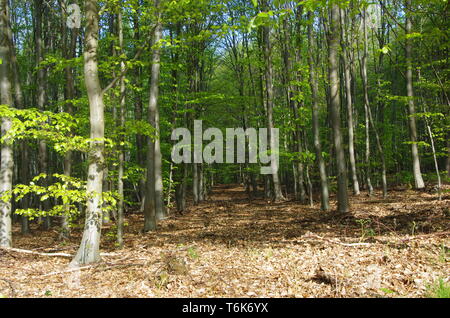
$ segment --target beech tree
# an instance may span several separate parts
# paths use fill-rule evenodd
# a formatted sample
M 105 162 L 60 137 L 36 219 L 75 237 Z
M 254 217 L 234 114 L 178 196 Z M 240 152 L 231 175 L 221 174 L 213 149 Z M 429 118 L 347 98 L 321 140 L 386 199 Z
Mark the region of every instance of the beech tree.
M 165 212 L 163 198 L 162 163 L 162 159 L 160 143 L 159 111 L 158 107 L 159 99 L 160 65 L 161 54 L 159 48 L 162 37 L 162 25 L 159 0 L 154 0 L 154 6 L 156 13 L 156 22 L 153 37 L 152 72 L 150 88 L 150 96 L 148 114 L 149 122 L 155 130 L 155 138 L 149 138 L 148 146 L 147 165 L 147 187 L 145 209 L 144 208 L 145 218 L 145 224 L 144 231 L 151 231 L 156 230 L 156 222 L 165 217 Z
M 8 15 L 8 0 L 1 0 L 0 5 L 0 84 L 1 104 L 9 107 L 13 107 L 12 91 L 10 76 L 11 59 L 10 44 L 8 37 L 10 33 L 8 29 L 10 25 Z M 2 115 L 1 130 L 2 139 L 1 148 L 0 183 L 0 194 L 3 195 L 12 190 L 12 185 L 14 161 L 12 142 L 10 138 L 4 138 L 12 127 L 12 121 L 10 117 Z M 12 235 L 11 204 L 10 200 L 0 200 L 0 247 L 12 247 Z
M 87 188 L 88 199 L 87 203 L 85 227 L 79 249 L 71 264 L 75 266 L 98 262 L 100 259 L 100 254 L 99 250 L 102 221 L 102 205 L 104 152 L 104 104 L 103 97 L 104 93 L 100 83 L 98 71 L 98 52 L 99 20 L 99 10 L 97 0 L 87 0 L 85 5 L 86 17 L 86 25 L 85 29 L 86 45 L 84 55 L 84 71 L 86 88 L 89 101 L 90 119 L 90 137 L 89 162 Z
M 272 132 L 272 129 L 275 128 L 273 116 L 274 100 L 273 68 L 272 61 L 272 46 L 270 36 L 271 27 L 267 25 L 263 27 L 263 41 L 265 65 L 265 76 L 267 100 L 266 105 L 267 123 L 267 127 L 269 131 L 269 148 L 270 152 L 277 151 L 275 141 L 275 137 Z M 271 161 L 272 181 L 273 181 L 274 197 L 275 201 L 285 200 L 281 190 L 281 186 L 279 178 L 278 167 L 276 161 Z M 262 1 L 261 8 L 264 10 L 268 11 L 269 7 L 267 1 Z
M 411 151 L 413 163 L 413 173 L 415 182 L 415 186 L 417 189 L 421 189 L 425 187 L 425 185 L 422 177 L 417 139 L 416 113 L 415 108 L 413 80 L 412 57 L 412 24 L 410 15 L 411 13 L 411 0 L 405 0 L 406 21 L 405 34 L 406 38 L 405 45 L 406 63 L 407 67 L 406 74 L 406 88 L 408 100 L 408 106 L 409 120 L 408 118 L 411 144 Z
M 332 3 L 330 8 L 331 14 L 330 18 L 329 49 L 328 57 L 329 61 L 330 104 L 331 118 L 333 134 L 333 138 L 336 155 L 337 176 L 338 190 L 338 212 L 345 213 L 349 211 L 348 193 L 347 184 L 348 183 L 347 176 L 346 162 L 341 128 L 341 114 L 340 87 L 339 88 L 340 83 L 338 73 L 339 63 L 338 63 L 339 37 L 339 7 L 337 3 Z

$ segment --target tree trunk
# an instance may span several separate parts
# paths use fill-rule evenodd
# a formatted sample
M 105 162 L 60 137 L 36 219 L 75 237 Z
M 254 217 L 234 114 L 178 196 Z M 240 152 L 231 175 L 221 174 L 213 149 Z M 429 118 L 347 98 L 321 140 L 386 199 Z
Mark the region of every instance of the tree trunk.
M 176 192 L 176 196 L 177 210 L 180 214 L 181 213 L 186 209 L 186 201 L 187 185 L 188 171 L 188 167 L 189 167 L 187 163 L 183 163 L 185 164 L 182 164 L 182 169 L 183 173 L 181 182 L 178 186 Z
M 197 163 L 193 163 L 192 167 L 193 171 L 193 187 L 192 192 L 193 190 L 193 195 L 194 205 L 198 205 L 199 201 L 200 203 L 199 192 L 199 170 L 198 165 Z
M 371 171 L 370 148 L 370 121 L 369 117 L 370 105 L 368 89 L 367 62 L 368 51 L 367 42 L 367 30 L 366 9 L 363 9 L 363 18 L 362 22 L 363 26 L 363 51 L 362 56 L 360 59 L 360 64 L 361 76 L 363 87 L 364 104 L 365 116 L 365 131 L 366 135 L 365 144 L 365 155 L 366 175 L 366 179 L 368 194 L 371 197 L 373 193 L 373 188 L 371 180 Z
M 318 97 L 318 87 L 315 69 L 315 64 L 313 54 L 312 14 L 308 13 L 309 17 L 308 32 L 308 41 L 309 45 L 308 50 L 309 76 L 309 83 L 311 88 L 312 98 L 312 118 L 313 132 L 314 146 L 316 155 L 316 159 L 319 169 L 321 188 L 321 208 L 324 212 L 330 210 L 329 204 L 329 200 L 328 179 L 324 160 L 322 154 L 322 148 L 320 138 L 319 110 Z
M 125 63 L 121 60 L 121 71 L 122 75 L 120 79 L 120 101 L 119 120 L 118 124 L 120 128 L 119 148 L 118 169 L 118 182 L 117 186 L 119 198 L 117 210 L 117 243 L 119 248 L 123 248 L 124 207 L 124 173 L 125 153 L 124 144 L 125 140 L 124 136 L 125 130 L 125 118 L 126 96 L 125 69 Z M 120 50 L 120 55 L 124 54 L 123 29 L 122 8 L 119 8 L 118 19 L 118 38 Z
M 428 136 L 430 140 L 430 143 L 432 150 L 434 164 L 437 180 L 437 184 L 438 200 L 442 202 L 442 184 L 437 155 L 436 151 L 435 142 L 432 130 L 431 125 L 427 117 L 425 117 L 425 123 L 427 130 Z M 421 99 L 422 109 L 424 113 L 427 113 L 426 105 L 425 101 L 421 95 Z M 419 73 L 419 81 L 421 80 L 420 71 Z
M 43 111 L 45 110 L 46 96 L 46 70 L 41 64 L 44 59 L 44 49 L 43 30 L 42 26 L 43 22 L 42 16 L 43 16 L 44 7 L 43 0 L 34 0 L 35 20 L 35 61 L 37 69 L 36 73 L 37 95 L 37 106 L 39 110 Z M 42 184 L 45 188 L 48 184 L 49 177 L 48 174 L 48 164 L 47 143 L 43 140 L 38 140 L 38 152 L 39 172 L 42 174 L 47 174 L 47 177 L 43 179 Z M 51 225 L 51 220 L 49 216 L 43 218 L 43 229 L 49 229 Z M 44 200 L 42 203 L 42 209 L 46 211 L 49 209 L 49 200 Z
M 86 25 L 85 36 L 86 46 L 84 56 L 84 61 L 85 83 L 89 101 L 90 111 L 90 137 L 92 140 L 90 144 L 89 157 L 89 164 L 87 184 L 87 190 L 88 198 L 87 203 L 85 227 L 81 243 L 78 251 L 71 263 L 71 267 L 99 262 L 100 258 L 99 247 L 100 243 L 102 220 L 102 200 L 104 164 L 104 111 L 103 92 L 100 84 L 98 70 L 98 59 L 97 52 L 98 46 L 99 26 L 98 5 L 96 0 L 86 0 L 85 4 L 86 20 Z
M 10 59 L 11 53 L 8 38 L 8 30 L 9 25 L 8 16 L 8 0 L 0 0 L 0 59 L 3 63 L 0 63 L 0 95 L 1 93 L 0 104 L 13 108 L 13 101 L 11 89 L 10 74 Z M 1 147 L 0 183 L 0 196 L 4 195 L 12 190 L 12 181 L 14 165 L 14 161 L 12 140 L 8 138 L 2 142 Z M 0 247 L 12 247 L 12 238 L 11 201 L 0 200 Z M 12 127 L 12 119 L 7 117 L 1 117 L 1 136 L 3 137 Z
M 159 43 L 162 37 L 162 28 L 161 17 L 159 11 L 159 0 L 154 0 L 154 4 L 157 11 L 157 24 L 154 31 L 153 46 L 152 69 L 150 89 L 149 112 L 149 121 L 155 130 L 155 139 L 149 138 L 148 146 L 147 165 L 147 188 L 144 212 L 145 218 L 144 232 L 156 230 L 157 222 L 165 217 L 163 194 L 162 171 L 162 160 L 160 146 L 159 111 L 158 103 L 159 93 L 160 71 L 160 52 Z
M 343 63 L 344 68 L 345 82 L 346 101 L 347 109 L 348 129 L 349 149 L 349 160 L 350 164 L 352 181 L 353 185 L 353 190 L 355 195 L 359 195 L 360 193 L 359 183 L 357 175 L 355 152 L 354 139 L 354 130 L 353 107 L 353 103 L 351 81 L 351 73 L 348 53 L 347 48 L 350 44 L 348 40 L 348 34 L 345 28 L 344 17 L 345 13 L 343 9 L 340 10 L 341 24 L 341 34 L 342 38 L 341 42 Z
M 414 91 L 413 87 L 412 54 L 412 41 L 409 36 L 412 30 L 411 13 L 411 0 L 406 0 L 405 4 L 406 10 L 406 41 L 405 46 L 407 70 L 406 73 L 406 87 L 408 100 L 408 104 L 409 120 L 408 118 L 412 154 L 413 168 L 413 172 L 415 183 L 415 189 L 421 189 L 425 187 L 425 185 L 422 177 L 419 153 L 417 142 L 417 131 L 415 113 Z
M 64 46 L 65 58 L 68 59 L 74 59 L 76 52 L 76 44 L 78 36 L 78 29 L 75 28 L 70 32 L 66 25 L 66 20 L 67 18 L 65 13 L 66 7 L 66 0 L 61 1 L 61 5 L 63 20 L 62 25 Z M 71 102 L 75 97 L 75 90 L 74 69 L 68 65 L 65 69 L 65 77 L 66 79 L 64 95 L 65 100 L 70 102 L 66 102 L 66 112 L 73 115 L 73 103 Z M 68 239 L 70 236 L 70 223 L 69 208 L 66 208 L 66 214 L 62 216 L 61 233 L 60 235 L 62 239 Z M 64 160 L 64 176 L 70 177 L 72 173 L 72 152 L 68 151 L 65 155 Z M 68 34 L 71 34 L 69 44 L 66 39 Z
M 140 168 L 144 168 L 146 165 L 145 159 L 146 160 L 145 150 L 146 138 L 140 134 L 136 134 L 136 159 L 138 164 Z M 135 92 L 135 120 L 139 121 L 143 120 L 143 100 L 141 90 Z M 136 10 L 136 13 L 133 18 L 134 30 L 134 39 L 136 43 L 140 43 L 141 38 L 140 31 L 140 22 L 139 24 L 140 11 L 139 6 Z M 145 197 L 146 179 L 144 176 L 139 179 L 139 194 L 141 202 L 142 207 L 141 212 L 143 212 Z M 142 66 L 136 66 L 134 74 L 134 82 L 137 87 L 142 86 L 141 76 L 142 72 Z
M 283 27 L 284 39 L 285 45 L 283 45 L 283 57 L 285 72 L 285 79 L 287 102 L 293 112 L 295 121 L 296 121 L 295 127 L 294 138 L 295 136 L 294 143 L 298 148 L 293 151 L 303 152 L 301 134 L 302 127 L 298 124 L 299 118 L 298 110 L 296 106 L 296 102 L 294 99 L 294 87 L 291 83 L 292 63 L 290 55 L 291 48 L 290 43 L 290 34 L 289 32 L 286 17 L 283 22 Z M 304 180 L 304 164 L 299 160 L 294 164 L 295 174 L 296 178 L 295 183 L 296 195 L 297 199 L 302 203 L 304 203 L 306 199 L 305 185 Z M 302 48 L 298 48 L 299 51 Z
M 205 201 L 204 200 L 204 193 L 205 189 L 204 184 L 204 170 L 203 164 L 198 164 L 198 186 L 199 202 Z
M 439 166 L 436 153 L 435 145 L 433 135 L 430 124 L 429 124 L 427 118 L 426 120 L 426 124 L 428 133 L 430 140 L 433 156 L 433 157 L 435 168 L 437 179 L 437 184 L 438 198 L 440 202 L 442 199 L 442 192 L 441 188 L 442 188 L 441 176 L 440 175 Z
M 347 174 L 343 140 L 341 132 L 341 117 L 339 83 L 339 78 L 338 74 L 339 68 L 338 58 L 339 42 L 339 6 L 336 4 L 332 4 L 331 7 L 330 32 L 329 37 L 329 74 L 330 96 L 330 114 L 333 132 L 333 137 L 336 154 L 337 179 L 338 187 L 337 200 L 338 198 L 338 213 L 344 213 L 349 212 L 349 205 L 347 187 Z
M 24 104 L 22 88 L 20 80 L 19 65 L 18 65 L 14 42 L 12 33 L 10 16 L 9 7 L 7 9 L 7 18 L 6 20 L 8 24 L 7 29 L 10 54 L 14 90 L 14 102 L 17 109 L 24 109 Z M 18 172 L 20 182 L 23 184 L 28 184 L 30 176 L 29 169 L 29 153 L 30 149 L 26 140 L 22 140 L 20 143 L 20 168 Z M 30 234 L 29 221 L 28 216 L 21 216 L 21 234 Z M 21 209 L 29 209 L 30 198 L 26 196 L 21 201 Z
M 274 92 L 273 75 L 272 52 L 272 47 L 270 39 L 270 26 L 264 26 L 263 29 L 264 58 L 265 58 L 265 71 L 267 102 L 267 126 L 269 133 L 270 144 L 269 149 L 271 153 L 280 151 L 276 147 L 276 142 L 275 137 L 272 131 L 274 128 L 273 109 L 274 105 Z M 275 160 L 271 160 L 272 177 L 274 194 L 274 201 L 281 201 L 285 199 L 282 193 L 281 185 L 279 177 L 278 168 L 279 168 L 277 163 Z M 268 10 L 268 6 L 266 1 L 264 1 L 263 10 Z

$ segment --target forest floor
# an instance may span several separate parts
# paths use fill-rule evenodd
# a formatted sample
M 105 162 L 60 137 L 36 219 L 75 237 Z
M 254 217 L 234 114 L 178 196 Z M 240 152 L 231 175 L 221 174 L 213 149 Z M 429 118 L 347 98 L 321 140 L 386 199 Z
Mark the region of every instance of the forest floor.
M 382 199 L 379 193 L 370 198 L 364 195 L 351 198 L 352 212 L 346 216 L 320 212 L 319 207 L 304 206 L 292 201 L 272 203 L 260 198 L 250 201 L 240 186 L 220 186 L 215 188 L 208 201 L 189 209 L 184 215 L 175 215 L 163 222 L 156 233 L 142 234 L 143 220 L 140 214 L 128 214 L 125 239 L 126 245 L 123 250 L 115 249 L 115 227 L 104 227 L 103 232 L 102 249 L 103 255 L 101 263 L 74 271 L 67 271 L 70 255 L 50 256 L 0 249 L 0 297 L 246 297 L 426 297 L 431 286 L 441 279 L 449 281 L 450 275 L 450 197 L 448 191 L 442 202 L 437 201 L 435 194 L 406 190 L 390 192 L 388 199 Z M 14 244 L 16 248 L 42 253 L 75 253 L 81 237 L 81 228 L 74 230 L 73 238 L 66 242 L 58 241 L 58 231 L 40 231 L 35 225 L 32 236 L 22 236 L 18 227 L 14 228 Z

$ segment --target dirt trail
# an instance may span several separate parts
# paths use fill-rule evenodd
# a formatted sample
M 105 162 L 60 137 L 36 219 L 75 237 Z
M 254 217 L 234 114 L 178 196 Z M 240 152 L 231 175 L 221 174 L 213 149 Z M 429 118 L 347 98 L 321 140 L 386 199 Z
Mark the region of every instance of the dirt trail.
M 440 278 L 450 278 L 449 261 L 449 198 L 438 203 L 431 194 L 410 191 L 392 192 L 388 200 L 383 200 L 381 196 L 352 198 L 352 213 L 345 217 L 336 217 L 334 213 L 321 213 L 318 206 L 310 208 L 291 201 L 276 204 L 260 198 L 250 201 L 240 186 L 217 186 L 207 201 L 181 215 L 176 215 L 162 222 L 157 232 L 144 235 L 140 232 L 144 223 L 140 214 L 128 214 L 125 239 L 126 247 L 119 251 L 114 246 L 114 228 L 104 228 L 103 233 L 102 252 L 108 253 L 100 264 L 75 272 L 65 272 L 69 259 L 0 251 L 0 294 L 11 297 L 348 297 L 420 297 L 426 294 L 428 285 Z M 32 237 L 19 236 L 19 228 L 15 228 L 15 247 L 48 252 L 75 253 L 82 229 L 76 229 L 72 239 L 65 243 L 57 242 L 57 231 L 41 232 L 35 229 Z

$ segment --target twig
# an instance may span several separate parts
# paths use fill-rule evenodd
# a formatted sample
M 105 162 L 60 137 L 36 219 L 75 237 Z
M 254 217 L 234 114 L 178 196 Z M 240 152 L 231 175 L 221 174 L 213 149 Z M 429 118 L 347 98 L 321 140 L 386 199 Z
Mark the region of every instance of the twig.
M 63 253 L 45 253 L 28 250 L 14 248 L 0 247 L 0 249 L 13 252 L 29 254 L 42 256 L 57 257 L 61 257 L 72 258 L 73 256 L 74 255 Z
M 0 247 L 1 250 L 20 253 L 35 255 L 53 257 L 58 257 L 73 258 L 74 256 L 75 255 L 64 253 L 46 253 L 28 250 L 14 248 Z M 99 255 L 104 256 L 116 256 L 119 254 L 113 253 L 102 253 Z

